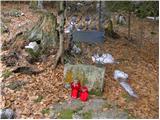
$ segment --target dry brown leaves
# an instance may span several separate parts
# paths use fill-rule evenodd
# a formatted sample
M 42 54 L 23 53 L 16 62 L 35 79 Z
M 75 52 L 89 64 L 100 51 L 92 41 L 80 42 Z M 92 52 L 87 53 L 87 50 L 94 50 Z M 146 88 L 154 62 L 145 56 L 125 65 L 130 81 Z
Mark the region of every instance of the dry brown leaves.
M 139 48 L 138 36 L 134 43 L 125 40 L 124 38 L 127 34 L 127 27 L 119 27 L 118 32 L 121 36 L 121 39 L 117 40 L 111 40 L 108 38 L 103 46 L 99 46 L 91 47 L 82 46 L 85 52 L 82 59 L 88 64 L 92 64 L 91 56 L 94 52 L 99 51 L 102 53 L 106 53 L 107 52 L 113 55 L 114 58 L 118 60 L 121 64 L 113 65 L 106 65 L 105 83 L 104 94 L 108 100 L 115 101 L 122 110 L 126 109 L 130 113 L 137 118 L 158 118 L 158 97 L 159 99 L 158 92 L 159 88 L 158 83 L 158 51 L 158 33 L 154 36 L 150 36 L 150 24 L 147 22 L 145 22 L 144 40 L 143 45 Z M 57 69 L 53 70 L 52 67 L 47 69 L 43 74 L 29 76 L 20 74 L 15 74 L 15 76 L 8 79 L 3 82 L 7 85 L 13 81 L 20 80 L 25 81 L 28 83 L 22 87 L 22 89 L 16 91 L 5 87 L 2 91 L 3 94 L 1 104 L 1 108 L 10 107 L 15 110 L 18 118 L 47 118 L 48 116 L 41 113 L 43 109 L 51 106 L 52 104 L 62 100 L 67 99 L 68 90 L 64 89 L 63 74 L 63 66 L 59 65 Z M 129 82 L 138 95 L 140 99 L 134 99 L 129 97 L 125 91 L 121 88 L 118 82 L 113 79 L 113 73 L 115 69 L 119 69 L 125 72 L 129 75 Z M 13 34 L 17 30 L 15 25 L 25 22 L 29 19 L 30 20 L 36 21 L 38 17 L 28 9 L 28 5 L 24 5 L 20 7 L 25 14 L 25 17 L 16 18 L 12 18 L 9 28 L 12 28 Z M 132 22 L 132 35 L 136 35 L 135 31 L 137 32 L 138 26 L 137 21 Z M 41 63 L 37 64 L 37 68 L 44 68 L 46 63 Z M 43 96 L 43 99 L 39 102 L 34 102 L 39 96 Z M 14 6 L 8 3 L 6 7 L 10 8 Z M 5 33 L 3 36 L 3 41 L 8 37 Z M 28 27 L 28 25 L 25 26 Z M 150 50 L 150 52 L 147 51 Z

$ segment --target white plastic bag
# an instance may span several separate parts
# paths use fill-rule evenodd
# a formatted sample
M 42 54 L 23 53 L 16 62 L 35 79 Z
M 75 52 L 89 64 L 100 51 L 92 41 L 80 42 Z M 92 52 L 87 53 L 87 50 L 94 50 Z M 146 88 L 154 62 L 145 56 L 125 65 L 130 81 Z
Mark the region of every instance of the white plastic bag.
M 102 56 L 100 56 L 97 54 L 96 54 L 92 56 L 92 61 L 95 63 L 107 64 L 108 62 L 110 64 L 115 63 L 114 59 L 111 54 L 107 54 L 109 53 L 105 54 L 102 54 Z
M 79 54 L 81 51 L 81 49 L 74 44 L 73 49 L 72 47 L 71 53 L 74 53 Z
M 125 80 L 125 82 L 128 78 L 128 74 L 124 73 L 124 72 L 119 70 L 115 70 L 114 73 L 114 79 L 118 80 L 121 79 Z
M 120 82 L 120 85 L 124 88 L 126 92 L 128 92 L 129 95 L 134 97 L 138 98 L 137 94 L 134 92 L 130 85 L 126 82 Z
M 114 79 L 120 82 L 120 84 L 130 96 L 132 96 L 138 98 L 137 94 L 133 91 L 132 87 L 127 83 L 128 75 L 129 74 L 124 73 L 124 72 L 119 70 L 115 70 L 114 73 Z
M 74 26 L 70 24 L 67 28 L 65 28 L 64 32 L 66 33 L 70 33 L 72 31 L 73 27 Z

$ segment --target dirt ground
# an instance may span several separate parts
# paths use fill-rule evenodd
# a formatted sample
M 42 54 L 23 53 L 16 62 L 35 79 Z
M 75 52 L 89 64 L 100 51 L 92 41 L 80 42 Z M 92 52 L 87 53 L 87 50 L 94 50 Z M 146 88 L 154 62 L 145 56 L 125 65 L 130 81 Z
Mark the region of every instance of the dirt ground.
M 112 54 L 115 59 L 121 63 L 119 64 L 106 64 L 105 84 L 103 96 L 107 99 L 111 101 L 115 101 L 120 109 L 126 110 L 130 114 L 135 118 L 159 118 L 159 80 L 158 75 L 159 61 L 158 57 L 159 51 L 159 31 L 158 24 L 146 19 L 143 22 L 143 37 L 140 37 L 140 34 L 142 27 L 140 26 L 142 22 L 134 16 L 132 16 L 131 27 L 131 32 L 133 40 L 129 41 L 125 38 L 127 35 L 127 26 L 120 26 L 116 25 L 115 30 L 121 37 L 118 39 L 114 40 L 108 37 L 103 45 L 91 45 L 83 44 L 82 47 L 84 52 L 82 54 L 82 58 L 77 58 L 82 60 L 82 63 L 93 64 L 91 60 L 91 56 L 95 51 L 101 53 L 108 53 Z M 68 99 L 67 95 L 70 94 L 69 90 L 64 88 L 63 73 L 64 65 L 59 65 L 54 71 L 51 66 L 44 72 L 38 75 L 34 75 L 14 74 L 7 78 L 2 80 L 1 85 L 2 90 L 1 93 L 1 108 L 6 108 L 11 107 L 16 113 L 16 118 L 48 118 L 50 113 L 41 111 L 44 111 L 55 103 Z M 26 15 L 24 16 L 16 17 L 12 17 L 6 18 L 12 20 L 6 24 L 10 31 L 10 36 L 8 33 L 2 34 L 1 39 L 2 43 L 17 32 L 25 28 L 29 28 L 35 24 L 39 17 L 39 13 L 35 12 L 29 8 L 27 4 L 19 4 L 2 3 L 2 11 L 10 8 L 19 9 Z M 140 98 L 136 99 L 130 97 L 113 77 L 113 72 L 117 69 L 121 70 L 125 72 L 129 75 L 129 82 Z M 13 90 L 7 87 L 6 86 L 15 81 L 22 81 L 26 83 L 21 88 L 17 90 Z M 46 62 L 39 62 L 35 64 L 38 68 L 42 68 L 46 66 Z M 1 71 L 8 69 L 4 64 L 1 64 Z M 47 64 L 52 61 L 51 56 L 47 57 Z M 17 24 L 23 24 L 23 26 L 19 28 Z M 48 10 L 53 11 L 54 8 L 47 8 Z M 1 51 L 1 56 L 5 51 Z M 155 34 L 151 34 L 151 32 L 155 32 Z

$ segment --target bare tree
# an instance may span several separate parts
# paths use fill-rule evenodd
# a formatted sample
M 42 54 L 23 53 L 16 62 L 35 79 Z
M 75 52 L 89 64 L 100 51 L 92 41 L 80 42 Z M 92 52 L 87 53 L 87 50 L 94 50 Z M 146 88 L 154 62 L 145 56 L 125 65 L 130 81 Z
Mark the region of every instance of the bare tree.
M 60 59 L 62 64 L 64 63 L 63 55 L 64 53 L 64 44 L 63 46 L 64 38 L 64 31 L 65 17 L 64 12 L 65 14 L 65 3 L 66 5 L 65 1 L 60 1 L 60 7 L 59 5 L 60 9 L 59 12 L 60 16 L 60 20 L 59 33 L 59 39 L 60 39 L 58 52 L 57 53 L 56 59 L 53 67 L 56 68 L 56 67 L 58 63 Z

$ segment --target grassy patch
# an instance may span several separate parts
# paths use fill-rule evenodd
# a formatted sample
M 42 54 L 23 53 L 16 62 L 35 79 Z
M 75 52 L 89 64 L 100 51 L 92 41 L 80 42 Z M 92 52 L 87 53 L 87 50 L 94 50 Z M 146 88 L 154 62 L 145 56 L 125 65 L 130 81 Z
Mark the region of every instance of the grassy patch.
M 130 114 L 128 115 L 128 119 L 136 119 L 136 117 Z
M 114 107 L 110 104 L 106 103 L 104 106 L 104 108 L 108 108 L 109 109 Z
M 62 110 L 60 113 L 59 119 L 72 119 L 72 115 L 74 114 L 74 111 L 70 109 L 65 109 L 66 110 Z
M 3 77 L 5 79 L 9 77 L 11 74 L 12 76 L 12 72 L 8 70 L 4 70 L 2 73 L 1 77 Z
M 82 114 L 83 115 L 83 119 L 91 119 L 92 117 L 92 113 L 93 112 L 89 111 Z
M 33 101 L 36 103 L 41 102 L 43 98 L 43 96 L 38 96 L 38 98 Z
M 41 112 L 44 116 L 44 114 L 49 114 L 50 113 L 50 109 L 48 108 L 43 109 Z
M 131 98 L 127 93 L 123 93 L 122 96 L 124 99 L 125 97 L 125 101 L 128 102 L 132 99 Z
M 136 119 L 136 117 L 131 114 L 130 113 L 128 109 L 124 109 L 124 110 L 128 115 L 128 119 Z
M 102 96 L 102 92 L 95 90 L 93 91 L 92 89 L 90 92 L 89 90 L 89 95 L 91 95 Z

